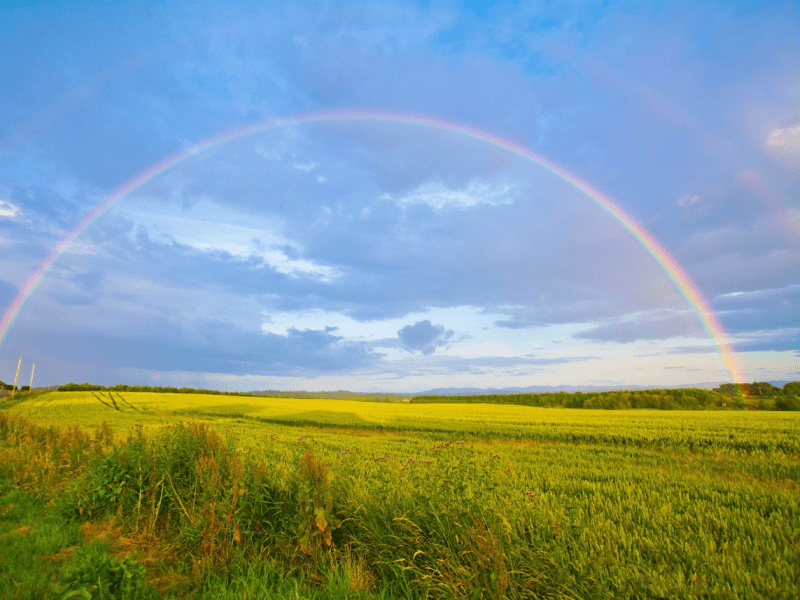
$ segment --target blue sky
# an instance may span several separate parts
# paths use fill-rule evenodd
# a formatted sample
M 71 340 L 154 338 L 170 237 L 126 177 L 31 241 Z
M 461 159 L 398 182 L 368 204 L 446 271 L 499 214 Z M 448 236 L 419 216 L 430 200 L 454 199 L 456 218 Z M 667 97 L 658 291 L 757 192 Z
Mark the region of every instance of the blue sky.
M 647 230 L 691 277 L 721 323 L 746 380 L 800 380 L 800 8 L 795 2 L 533 2 L 229 3 L 205 2 L 58 3 L 28 1 L 6 3 L 0 12 L 0 309 L 4 315 L 49 253 L 91 210 L 155 164 L 236 128 L 282 118 L 285 123 L 200 150 L 117 201 L 57 259 L 0 342 L 0 379 L 9 381 L 22 354 L 24 375 L 35 361 L 37 385 L 79 381 L 197 386 L 233 390 L 286 389 L 414 392 L 437 387 L 664 386 L 728 381 L 717 347 L 671 279 L 636 238 L 585 194 L 523 157 L 454 131 L 400 121 L 292 122 L 293 117 L 328 111 L 376 111 L 415 115 L 474 128 L 532 149 L 603 193 Z

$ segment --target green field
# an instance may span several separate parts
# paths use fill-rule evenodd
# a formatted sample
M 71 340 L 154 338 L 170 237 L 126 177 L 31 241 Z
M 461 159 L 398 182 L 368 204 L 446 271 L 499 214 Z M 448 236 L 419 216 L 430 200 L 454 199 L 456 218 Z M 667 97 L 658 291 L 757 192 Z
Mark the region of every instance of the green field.
M 195 572 L 197 597 L 240 597 L 266 575 L 241 575 L 241 565 L 265 564 L 269 570 L 303 580 L 309 593 L 338 581 L 347 591 L 343 597 L 539 597 L 604 598 L 627 597 L 800 597 L 800 414 L 787 412 L 721 411 L 579 410 L 502 405 L 377 403 L 353 401 L 122 392 L 51 392 L 7 399 L 0 409 L 48 427 L 78 424 L 90 431 L 106 420 L 119 441 L 102 443 L 101 432 L 87 437 L 85 448 L 72 457 L 72 484 L 30 474 L 23 461 L 13 469 L 13 451 L 36 437 L 14 421 L 3 428 L 4 477 L 29 491 L 48 484 L 62 511 L 76 510 L 82 519 L 116 518 L 133 531 L 171 532 L 184 557 L 183 569 Z M 37 451 L 64 457 L 66 442 L 50 441 Z M 212 580 L 220 586 L 216 595 L 209 595 Z

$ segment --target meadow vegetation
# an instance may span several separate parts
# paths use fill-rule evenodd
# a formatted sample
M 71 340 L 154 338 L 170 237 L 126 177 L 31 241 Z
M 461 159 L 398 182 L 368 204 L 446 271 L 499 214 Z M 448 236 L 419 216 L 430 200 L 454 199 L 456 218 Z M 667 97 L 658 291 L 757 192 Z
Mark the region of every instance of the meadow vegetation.
M 800 597 L 800 413 L 759 411 L 570 410 L 516 405 L 395 403 L 92 390 L 24 394 L 0 402 L 0 535 L 27 551 L 0 550 L 0 596 L 11 598 L 112 598 L 188 597 L 195 598 L 431 598 Z

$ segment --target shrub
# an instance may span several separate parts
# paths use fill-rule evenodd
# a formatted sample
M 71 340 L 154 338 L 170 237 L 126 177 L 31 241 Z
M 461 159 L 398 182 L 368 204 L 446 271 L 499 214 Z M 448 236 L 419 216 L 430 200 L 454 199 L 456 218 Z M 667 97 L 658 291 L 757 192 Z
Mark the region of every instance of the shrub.
M 796 396 L 786 396 L 776 399 L 774 406 L 776 410 L 785 411 L 800 411 L 800 399 Z
M 143 600 L 156 597 L 154 592 L 147 587 L 145 581 L 145 567 L 137 562 L 134 557 L 127 557 L 121 561 L 108 555 L 107 546 L 96 543 L 80 549 L 74 557 L 60 584 L 53 589 L 61 600 L 78 599 L 87 600 L 107 598 L 117 600 Z

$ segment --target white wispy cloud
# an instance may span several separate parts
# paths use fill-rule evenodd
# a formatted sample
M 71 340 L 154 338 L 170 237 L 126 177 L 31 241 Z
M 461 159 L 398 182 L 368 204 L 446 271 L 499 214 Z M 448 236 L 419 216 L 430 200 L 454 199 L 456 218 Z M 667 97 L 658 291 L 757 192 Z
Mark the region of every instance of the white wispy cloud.
M 19 207 L 14 205 L 9 202 L 0 200 L 0 218 L 7 218 L 12 219 L 16 218 L 20 211 Z
M 81 241 L 75 241 L 67 247 L 66 252 L 69 254 L 87 256 L 98 256 L 104 253 L 99 248 L 93 244 Z
M 794 170 L 800 170 L 800 125 L 774 129 L 768 137 L 766 142 L 768 151 L 777 158 L 783 162 L 790 168 Z
M 466 209 L 481 205 L 494 205 L 509 204 L 514 201 L 511 187 L 503 184 L 492 184 L 485 182 L 472 180 L 462 189 L 450 188 L 439 182 L 432 182 L 426 183 L 407 195 L 396 197 L 386 194 L 382 198 L 386 200 L 393 200 L 399 204 L 405 206 L 419 204 L 426 204 L 438 211 L 450 209 Z
M 690 193 L 682 196 L 677 200 L 676 204 L 682 208 L 686 208 L 698 204 L 702 199 L 700 195 Z
M 779 128 L 773 130 L 767 140 L 767 144 L 774 147 L 784 148 L 794 152 L 800 152 L 800 125 L 791 127 Z
M 280 273 L 299 278 L 309 278 L 327 282 L 335 279 L 340 274 L 335 267 L 320 264 L 302 257 L 303 248 L 296 242 L 280 235 L 278 224 L 261 220 L 251 221 L 254 226 L 240 225 L 241 216 L 227 213 L 207 203 L 200 203 L 184 216 L 160 212 L 126 211 L 126 215 L 139 225 L 161 238 L 208 253 L 223 252 L 244 260 L 255 258 L 263 260 L 264 265 Z

